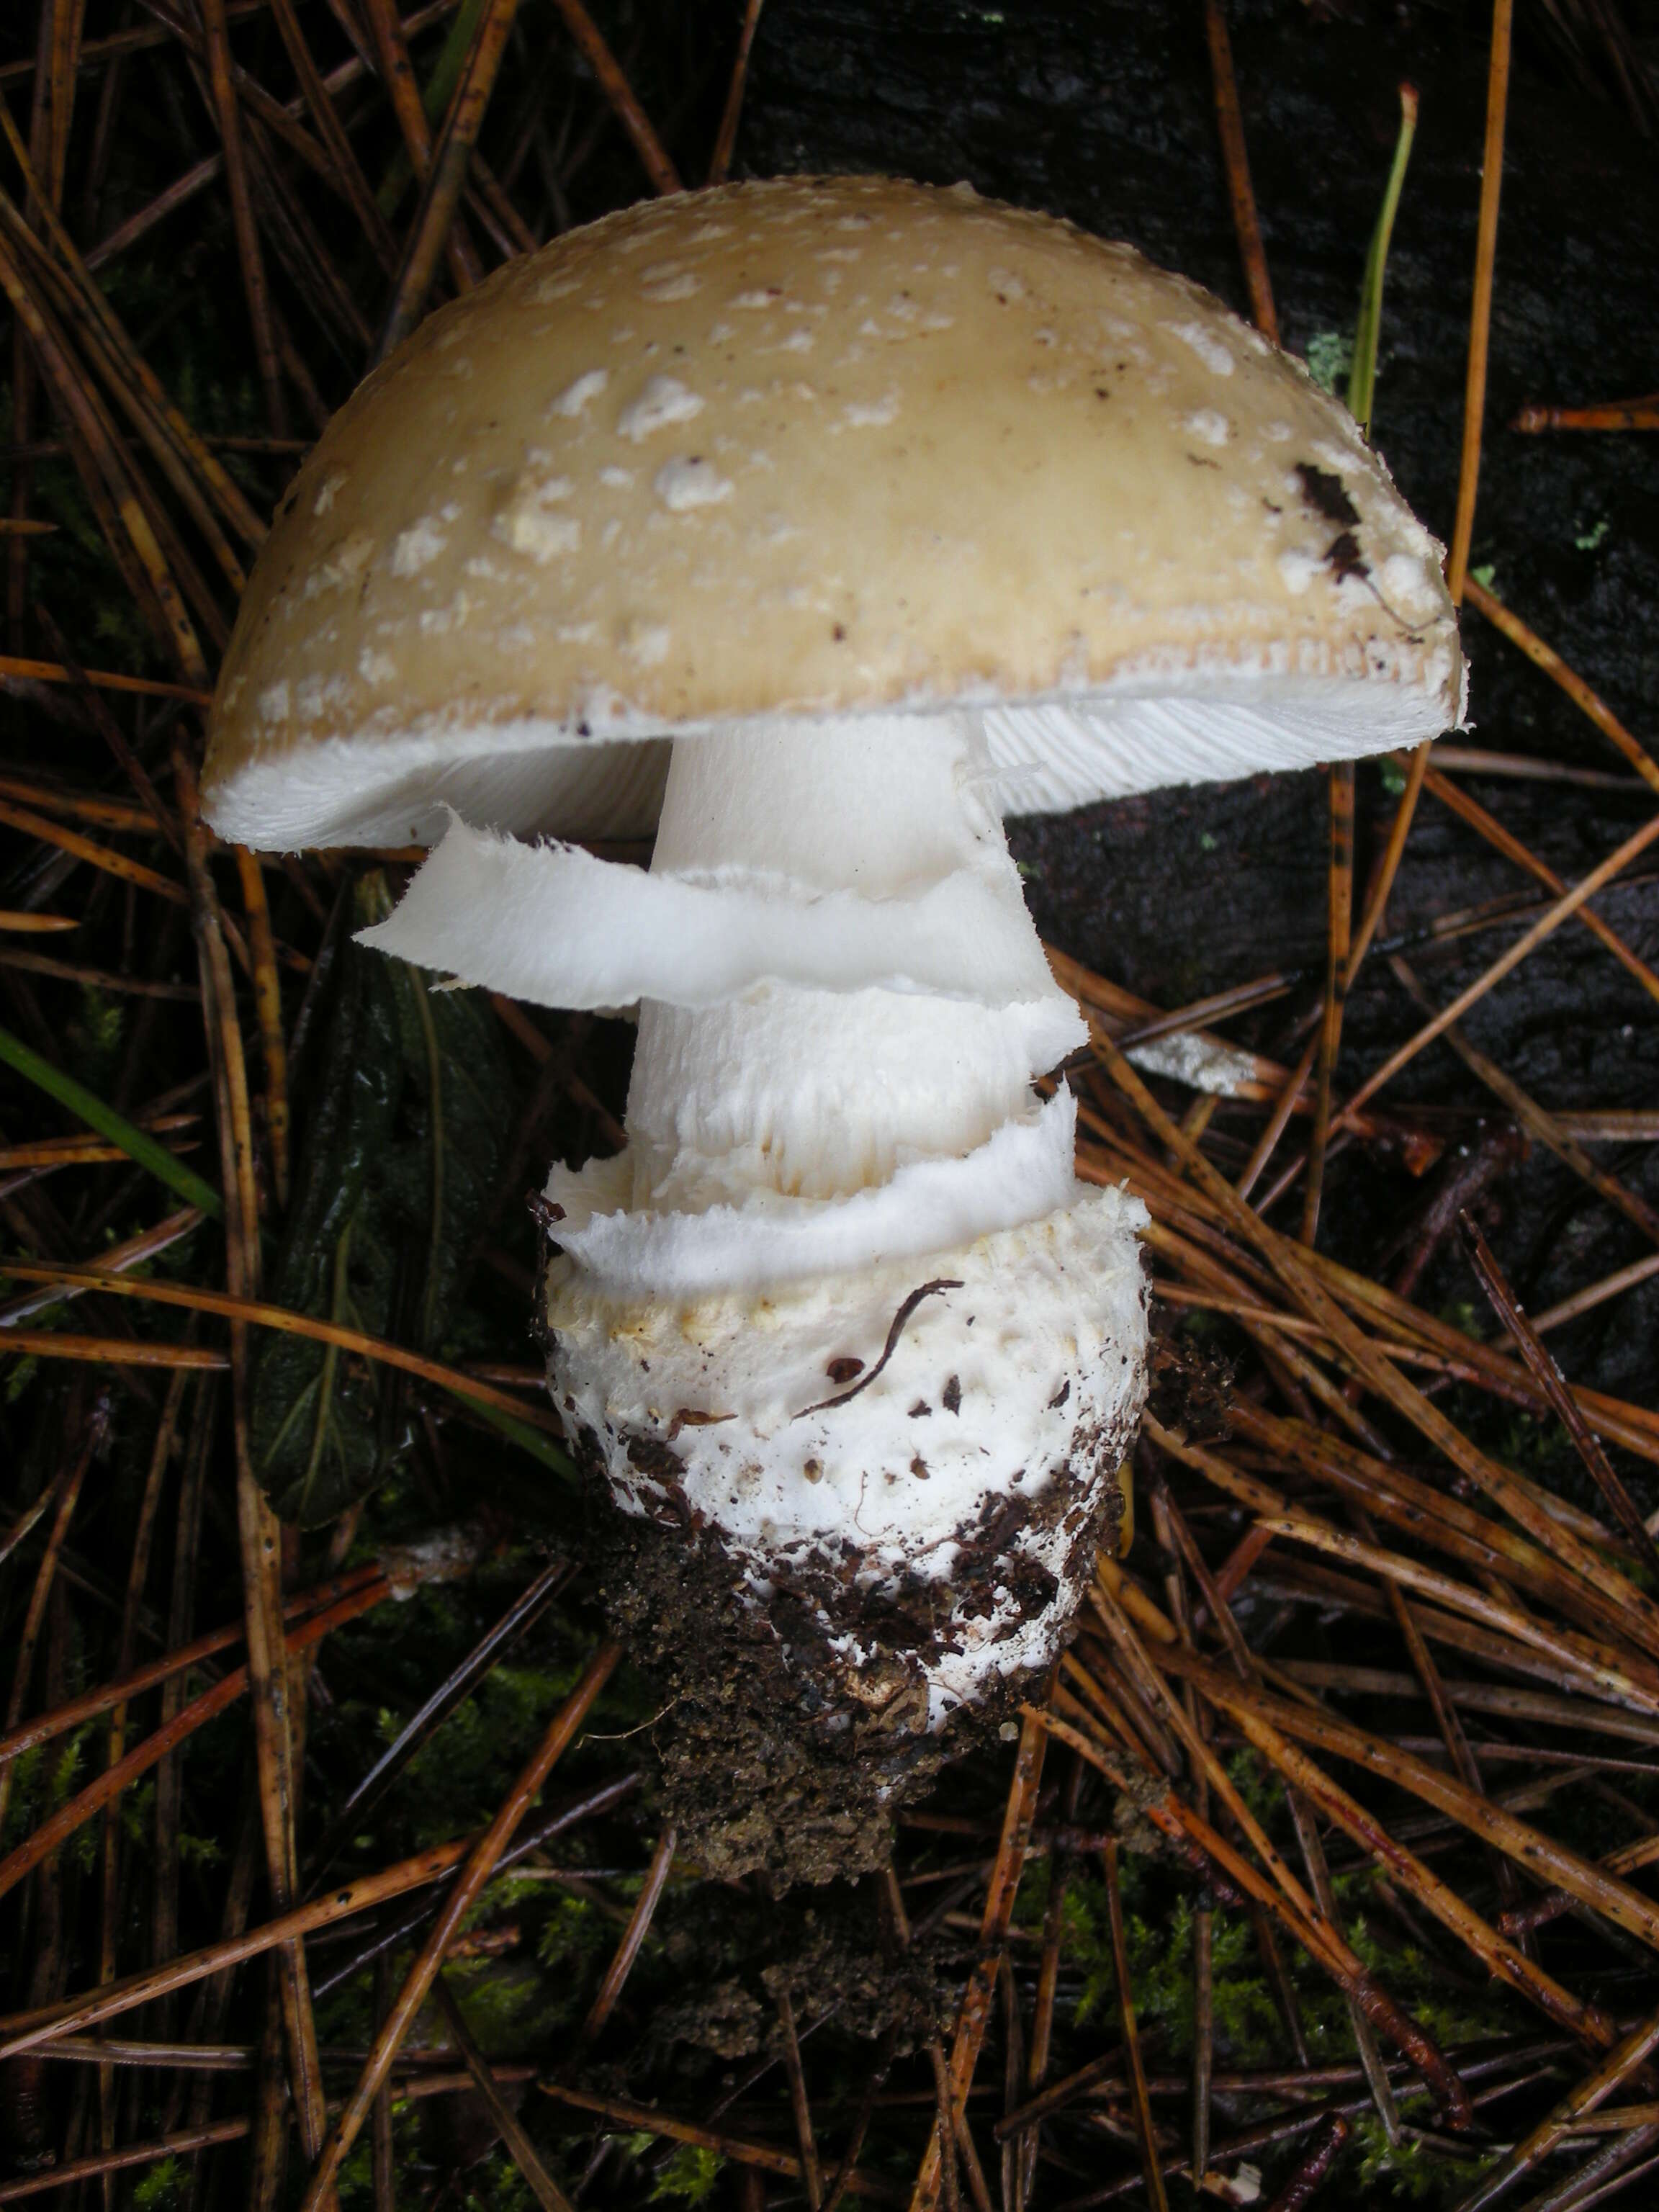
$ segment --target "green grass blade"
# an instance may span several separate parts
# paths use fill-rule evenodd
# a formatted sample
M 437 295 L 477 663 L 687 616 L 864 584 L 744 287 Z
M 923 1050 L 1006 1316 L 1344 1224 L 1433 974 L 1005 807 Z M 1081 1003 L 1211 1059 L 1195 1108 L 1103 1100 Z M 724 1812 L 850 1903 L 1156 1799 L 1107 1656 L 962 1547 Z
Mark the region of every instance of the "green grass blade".
M 1369 438 L 1373 410 L 1383 287 L 1389 244 L 1413 140 L 1418 108 L 1416 88 L 1406 82 L 1400 87 L 1401 119 L 1393 162 L 1364 270 L 1347 394 L 1347 406 Z
M 421 92 L 423 111 L 435 135 L 441 126 L 473 42 L 483 10 L 483 0 L 463 0 L 438 57 L 431 76 Z M 383 216 L 392 217 L 408 188 L 412 172 L 406 150 L 399 149 L 392 157 L 375 198 Z
M 85 1087 L 47 1061 L 6 1029 L 0 1027 L 0 1060 L 52 1097 L 188 1202 L 215 1218 L 222 1218 L 223 1205 L 219 1193 L 149 1134 L 136 1127 Z
M 567 1482 L 575 1481 L 576 1469 L 567 1454 L 549 1438 L 492 1404 L 476 1400 L 463 1391 L 453 1389 L 451 1395 Z

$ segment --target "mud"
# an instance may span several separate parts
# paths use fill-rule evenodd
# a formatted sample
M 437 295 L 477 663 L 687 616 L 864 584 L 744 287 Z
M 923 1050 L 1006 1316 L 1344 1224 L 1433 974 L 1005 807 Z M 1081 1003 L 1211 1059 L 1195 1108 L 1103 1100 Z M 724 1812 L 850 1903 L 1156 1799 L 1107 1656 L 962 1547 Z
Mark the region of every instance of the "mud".
M 942 1765 L 994 1736 L 1034 1686 L 1035 1670 L 1012 1673 L 977 1706 L 958 1708 L 943 1733 L 926 1733 L 928 1698 L 922 1660 L 940 1647 L 952 1611 L 980 1588 L 988 1613 L 995 1585 L 1017 1589 L 1027 1614 L 1081 1595 L 1097 1546 L 1120 1522 L 1124 1502 L 1115 1478 L 1099 1481 L 1099 1462 L 1117 1466 L 1125 1439 L 1083 1437 L 1074 1459 L 1036 1495 L 988 1498 L 949 1583 L 902 1583 L 895 1593 L 858 1591 L 854 1562 L 823 1557 L 790 1570 L 761 1607 L 717 1532 L 674 1506 L 675 1454 L 659 1437 L 630 1437 L 628 1455 L 665 1488 L 670 1503 L 656 1520 L 623 1515 L 613 1504 L 597 1438 L 585 1430 L 575 1441 L 586 1502 L 586 1553 L 607 1616 L 659 1691 L 662 1711 L 651 1733 L 660 1766 L 664 1815 L 680 1829 L 682 1851 L 716 1879 L 763 1873 L 775 1888 L 873 1871 L 890 1857 L 892 1819 L 900 1804 L 924 1795 Z M 1007 1549 L 1024 1528 L 1060 1522 L 1071 1536 L 1061 1581 Z M 856 1664 L 832 1647 L 851 1632 L 863 1656 Z
M 740 1967 L 662 2011 L 651 2031 L 665 2045 L 684 2042 L 728 2061 L 751 2057 L 763 2050 L 779 2055 L 778 1998 L 787 1996 L 799 2021 L 831 2012 L 839 2033 L 868 2040 L 885 2036 L 893 2055 L 902 2055 L 951 2030 L 966 1960 L 961 1938 L 936 1931 L 921 1932 L 902 1952 L 881 1939 L 872 1885 L 846 1884 L 834 1890 L 800 1891 L 770 1905 L 763 1943 L 757 1947 L 753 1915 L 745 1916 L 740 1935 L 735 1916 L 717 1911 L 698 1931 L 702 1944 L 687 1939 L 682 1946 L 688 1966 L 710 1947 L 742 1953 Z

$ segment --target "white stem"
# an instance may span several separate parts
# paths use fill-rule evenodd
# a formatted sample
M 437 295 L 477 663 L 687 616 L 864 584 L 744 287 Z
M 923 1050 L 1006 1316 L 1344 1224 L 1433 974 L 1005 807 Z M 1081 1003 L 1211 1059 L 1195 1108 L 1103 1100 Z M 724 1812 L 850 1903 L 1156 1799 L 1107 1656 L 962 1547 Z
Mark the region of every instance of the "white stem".
M 718 1006 L 694 1007 L 644 1001 L 628 1111 L 635 1206 L 695 1212 L 763 1189 L 805 1199 L 840 1199 L 890 1180 L 905 1164 L 962 1157 L 985 1145 L 1000 1127 L 1034 1113 L 1031 1010 L 883 988 L 835 991 L 769 980 Z M 732 892 L 779 886 L 872 902 L 913 901 L 954 878 L 991 895 L 997 964 L 1041 974 L 1041 954 L 967 718 L 882 715 L 698 737 L 675 745 L 652 872 Z M 1061 1032 L 1042 1023 L 1050 1046 Z

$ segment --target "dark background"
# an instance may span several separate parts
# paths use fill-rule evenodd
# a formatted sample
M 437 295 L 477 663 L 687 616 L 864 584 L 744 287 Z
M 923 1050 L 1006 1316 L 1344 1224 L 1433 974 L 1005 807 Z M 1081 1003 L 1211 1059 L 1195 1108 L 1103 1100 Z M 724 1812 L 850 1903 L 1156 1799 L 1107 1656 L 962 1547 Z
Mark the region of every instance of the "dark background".
M 1491 343 L 1486 442 L 1471 564 L 1647 741 L 1659 673 L 1659 441 L 1650 434 L 1520 434 L 1509 426 L 1523 403 L 1579 404 L 1644 392 L 1659 382 L 1659 167 L 1603 49 L 1586 44 L 1580 70 L 1541 0 L 1517 9 Z M 747 172 L 889 170 L 1048 210 L 1135 245 L 1249 312 L 1220 154 L 1201 6 L 952 5 L 946 0 L 769 0 L 757 41 L 739 159 Z M 1228 11 L 1253 180 L 1285 343 L 1314 358 L 1353 329 L 1364 258 L 1393 152 L 1402 79 L 1420 91 L 1420 118 L 1388 270 L 1373 435 L 1406 495 L 1437 535 L 1449 538 L 1455 502 L 1486 102 L 1489 11 L 1480 6 L 1310 7 L 1304 0 L 1245 0 Z M 1327 846 L 1323 779 L 1313 773 L 1158 794 L 1015 826 L 1013 841 L 1043 933 L 1109 976 L 1170 1007 L 1279 966 L 1306 966 L 1306 985 L 1229 1032 L 1293 1059 L 1292 1028 L 1322 985 Z M 1474 1012 L 1468 1033 L 1544 1104 L 1559 1109 L 1659 1105 L 1659 1028 L 1650 1000 L 1579 926 L 1567 924 Z M 1547 1154 L 1536 1152 L 1495 1192 L 1497 1242 L 1524 1298 L 1539 1309 L 1643 1252 L 1642 1240 Z M 1626 764 L 1566 698 L 1475 613 L 1466 617 L 1474 744 L 1623 775 Z M 1571 882 L 1632 832 L 1652 802 L 1641 791 L 1462 778 L 1477 799 Z M 1425 793 L 1387 918 L 1389 934 L 1531 886 L 1529 880 Z M 1385 1146 L 1333 1159 L 1323 1241 L 1370 1268 L 1425 1193 Z M 1632 1295 L 1554 1339 L 1571 1373 L 1638 1395 L 1650 1385 L 1656 1291 Z M 1348 1090 L 1422 1018 L 1374 956 L 1351 1000 L 1337 1090 Z M 1386 1097 L 1501 1115 L 1443 1043 L 1397 1079 Z M 1419 978 L 1442 1004 L 1509 943 L 1519 924 L 1410 955 Z M 1638 869 L 1599 908 L 1644 959 L 1659 953 L 1659 888 Z M 1376 767 L 1360 770 L 1356 906 L 1395 804 Z M 1430 1304 L 1479 1298 L 1455 1252 L 1424 1283 Z M 1597 1155 L 1637 1188 L 1659 1198 L 1651 1147 Z M 1626 22 L 1650 56 L 1654 27 L 1633 9 Z

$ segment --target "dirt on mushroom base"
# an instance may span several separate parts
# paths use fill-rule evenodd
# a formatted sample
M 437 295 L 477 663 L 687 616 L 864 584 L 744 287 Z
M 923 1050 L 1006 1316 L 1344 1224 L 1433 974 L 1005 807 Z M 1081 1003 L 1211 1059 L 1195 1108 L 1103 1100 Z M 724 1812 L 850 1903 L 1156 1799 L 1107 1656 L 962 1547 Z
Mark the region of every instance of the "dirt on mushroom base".
M 609 1620 L 658 1687 L 663 1710 L 651 1733 L 661 1771 L 664 1816 L 679 1829 L 682 1850 L 714 1880 L 764 1871 L 776 1890 L 874 1871 L 889 1859 L 894 1814 L 926 1795 L 942 1766 L 990 1739 L 1038 1684 L 1042 1668 L 1011 1672 L 977 1705 L 958 1707 L 942 1732 L 927 1735 L 923 1656 L 943 1642 L 940 1625 L 963 1597 L 982 1589 L 987 1613 L 994 1586 L 1016 1589 L 1028 1613 L 1054 1602 L 1066 1617 L 1057 1640 L 1066 1641 L 1101 1540 L 1121 1523 L 1125 1504 L 1117 1474 L 1129 1442 L 1129 1429 L 1079 1429 L 1073 1451 L 1036 1495 L 989 1496 L 961 1540 L 955 1570 L 947 1583 L 910 1583 L 894 1597 L 852 1589 L 857 1561 L 793 1565 L 762 1608 L 720 1534 L 678 1503 L 678 1458 L 660 1436 L 636 1431 L 626 1438 L 629 1459 L 664 1489 L 668 1501 L 657 1520 L 623 1514 L 614 1504 L 598 1439 L 586 1428 L 574 1439 L 587 1510 L 586 1551 Z M 1070 1536 L 1060 1580 L 1010 1552 L 1020 1530 L 1059 1526 Z M 877 1656 L 854 1668 L 831 1646 L 850 1632 Z

